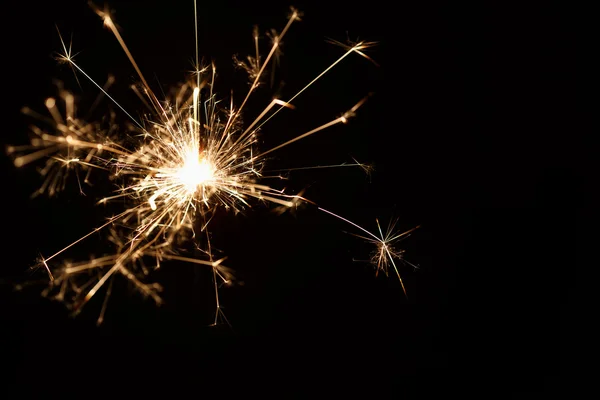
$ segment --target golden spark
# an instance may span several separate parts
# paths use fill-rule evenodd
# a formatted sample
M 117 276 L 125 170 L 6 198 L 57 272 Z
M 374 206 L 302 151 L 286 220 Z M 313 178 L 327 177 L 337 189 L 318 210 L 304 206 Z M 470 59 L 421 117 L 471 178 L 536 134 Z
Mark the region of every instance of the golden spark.
M 78 116 L 74 94 L 60 88 L 58 98 L 49 98 L 46 102 L 49 118 L 24 107 L 23 112 L 44 123 L 40 126 L 31 126 L 33 137 L 27 146 L 10 146 L 7 150 L 14 158 L 14 166 L 21 167 L 44 158 L 46 162 L 41 172 L 45 179 L 37 194 L 55 195 L 65 187 L 69 173 L 74 170 L 82 193 L 81 176 L 86 184 L 94 172 L 106 172 L 119 184 L 118 189 L 98 202 L 104 204 L 120 199 L 126 201 L 127 207 L 87 234 L 40 261 L 50 277 L 50 285 L 44 293 L 66 302 L 75 313 L 106 285 L 106 295 L 97 323 L 103 322 L 114 275 L 123 276 L 144 295 L 161 304 L 160 284 L 144 282 L 150 270 L 160 267 L 163 261 L 175 260 L 211 268 L 214 280 L 216 310 L 214 323 L 224 318 L 219 301 L 219 286 L 233 282 L 231 270 L 222 264 L 224 259 L 215 260 L 208 228 L 215 211 L 222 208 L 239 211 L 251 206 L 253 201 L 269 202 L 284 208 L 294 207 L 299 202 L 311 202 L 297 194 L 290 194 L 264 183 L 263 169 L 267 155 L 293 143 L 338 124 L 347 122 L 365 102 L 368 96 L 357 102 L 342 115 L 269 149 L 260 151 L 257 146 L 257 136 L 264 124 L 285 108 L 294 108 L 293 101 L 348 56 L 353 53 L 372 61 L 364 52 L 375 43 L 361 42 L 343 46 L 344 53 L 288 100 L 273 99 L 251 123 L 244 125 L 242 113 L 249 99 L 259 86 L 268 67 L 277 60 L 282 39 L 301 14 L 293 8 L 281 33 L 271 33 L 272 44 L 266 56 L 259 53 L 258 31 L 254 33 L 256 55 L 246 62 L 236 61 L 250 76 L 250 86 L 239 107 L 223 105 L 214 91 L 216 72 L 215 64 L 200 66 L 196 18 L 195 70 L 191 79 L 162 100 L 154 93 L 134 59 L 108 9 L 92 7 L 116 39 L 142 82 L 133 89 L 150 111 L 140 119 L 135 118 L 107 92 L 115 78 L 100 86 L 75 60 L 75 55 L 59 33 L 62 49 L 58 59 L 72 67 L 75 73 L 88 80 L 134 123 L 127 132 L 115 122 L 115 115 L 110 112 L 102 122 L 90 123 Z M 56 263 L 56 257 L 97 232 L 109 230 L 108 239 L 116 248 L 115 253 L 77 263 Z M 413 230 L 397 235 L 376 236 L 348 220 L 319 207 L 323 211 L 369 234 L 364 239 L 377 244 L 378 254 L 373 260 L 378 270 L 385 270 L 391 264 L 400 278 L 394 259 L 403 255 L 390 244 Z M 183 240 L 197 239 L 194 227 L 200 220 L 205 243 L 194 242 L 207 255 L 205 260 L 184 256 L 179 244 Z M 287 170 L 354 166 L 369 172 L 371 167 L 355 161 L 350 164 L 292 168 Z M 193 10 L 197 16 L 196 0 Z

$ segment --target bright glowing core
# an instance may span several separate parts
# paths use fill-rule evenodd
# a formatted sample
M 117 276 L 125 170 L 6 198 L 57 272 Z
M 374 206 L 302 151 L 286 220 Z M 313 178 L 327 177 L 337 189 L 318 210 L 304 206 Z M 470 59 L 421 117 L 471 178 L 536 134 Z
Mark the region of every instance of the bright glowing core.
M 205 158 L 201 158 L 196 152 L 189 152 L 183 165 L 178 171 L 177 176 L 185 187 L 190 193 L 194 193 L 199 186 L 208 184 L 214 177 L 214 168 L 210 162 Z

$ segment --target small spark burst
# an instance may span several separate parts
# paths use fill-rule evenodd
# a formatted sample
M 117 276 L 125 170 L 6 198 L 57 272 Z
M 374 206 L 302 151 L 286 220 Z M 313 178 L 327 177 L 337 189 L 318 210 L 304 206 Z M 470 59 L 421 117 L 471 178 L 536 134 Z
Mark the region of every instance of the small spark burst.
M 376 220 L 379 236 L 371 232 L 349 220 L 322 208 L 318 209 L 341 220 L 355 227 L 368 236 L 351 233 L 352 235 L 360 238 L 372 244 L 376 247 L 372 252 L 369 262 L 375 267 L 377 276 L 381 270 L 388 277 L 390 266 L 393 267 L 402 287 L 404 294 L 408 297 L 405 286 L 395 261 L 398 260 L 417 269 L 418 265 L 412 264 L 404 258 L 405 250 L 395 248 L 396 243 L 407 238 L 416 230 L 420 228 L 419 225 L 407 231 L 399 233 L 395 230 L 397 219 L 389 224 L 385 234 L 384 234 L 378 219 Z
M 251 123 L 245 124 L 242 113 L 249 99 L 265 78 L 267 67 L 277 62 L 283 36 L 302 15 L 293 8 L 281 32 L 270 31 L 271 46 L 266 56 L 260 54 L 258 29 L 254 30 L 255 54 L 244 61 L 234 58 L 234 63 L 246 71 L 250 79 L 249 90 L 239 106 L 222 104 L 215 91 L 216 65 L 200 65 L 196 22 L 195 72 L 189 81 L 177 87 L 162 100 L 156 96 L 138 66 L 107 9 L 92 7 L 113 34 L 138 75 L 141 84 L 132 88 L 149 111 L 137 120 L 107 92 L 115 80 L 111 76 L 103 86 L 95 82 L 75 60 L 75 55 L 59 33 L 63 51 L 56 58 L 71 67 L 77 76 L 86 78 L 98 89 L 99 95 L 92 108 L 105 96 L 131 121 L 127 130 L 117 123 L 115 113 L 109 112 L 100 122 L 90 123 L 78 116 L 75 96 L 60 87 L 58 99 L 49 98 L 46 102 L 49 118 L 24 107 L 23 113 L 44 123 L 30 127 L 33 135 L 29 145 L 8 147 L 7 152 L 13 157 L 15 166 L 20 167 L 45 158 L 46 162 L 41 171 L 44 181 L 35 194 L 55 195 L 67 186 L 71 172 L 75 173 L 81 194 L 83 190 L 81 183 L 89 183 L 92 173 L 103 172 L 119 184 L 115 192 L 99 200 L 99 205 L 122 199 L 127 206 L 100 226 L 48 257 L 41 256 L 38 265 L 46 270 L 51 282 L 42 294 L 64 302 L 76 313 L 102 288 L 105 294 L 98 322 L 103 322 L 114 277 L 119 275 L 127 279 L 141 293 L 160 305 L 162 286 L 157 283 L 147 283 L 148 275 L 165 261 L 179 261 L 211 268 L 214 280 L 216 310 L 214 323 L 225 319 L 219 300 L 219 287 L 235 281 L 231 270 L 223 264 L 225 258 L 216 259 L 211 243 L 209 225 L 218 209 L 240 211 L 252 206 L 253 201 L 271 203 L 284 210 L 302 203 L 315 204 L 303 197 L 303 193 L 289 194 L 264 182 L 268 177 L 263 174 L 266 155 L 337 124 L 346 123 L 366 101 L 368 96 L 357 102 L 339 117 L 264 151 L 257 147 L 257 137 L 263 125 L 285 108 L 294 109 L 293 101 L 349 55 L 355 54 L 373 62 L 363 51 L 375 44 L 367 42 L 344 44 L 333 42 L 343 48 L 343 54 L 288 100 L 273 99 Z M 393 224 L 384 236 L 378 223 L 380 237 L 344 218 L 317 206 L 319 210 L 346 222 L 366 233 L 361 238 L 375 244 L 378 249 L 371 260 L 377 270 L 386 272 L 392 266 L 406 291 L 394 259 L 403 260 L 403 252 L 391 245 L 417 228 L 401 234 L 393 234 Z M 115 248 L 114 253 L 80 262 L 58 262 L 57 257 L 98 231 L 108 231 L 107 239 Z M 373 167 L 355 161 L 351 164 L 324 165 L 293 168 L 284 171 L 316 168 L 359 167 L 369 174 Z M 187 257 L 180 243 L 192 241 L 205 255 L 205 259 Z

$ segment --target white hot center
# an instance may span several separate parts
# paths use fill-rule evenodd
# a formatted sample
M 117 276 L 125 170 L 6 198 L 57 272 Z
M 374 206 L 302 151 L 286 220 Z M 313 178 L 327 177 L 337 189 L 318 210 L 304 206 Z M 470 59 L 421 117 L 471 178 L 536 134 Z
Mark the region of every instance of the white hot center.
M 199 186 L 209 183 L 214 177 L 214 167 L 204 158 L 201 159 L 197 154 L 188 154 L 183 165 L 179 170 L 177 174 L 178 177 L 183 184 L 190 193 L 194 193 Z

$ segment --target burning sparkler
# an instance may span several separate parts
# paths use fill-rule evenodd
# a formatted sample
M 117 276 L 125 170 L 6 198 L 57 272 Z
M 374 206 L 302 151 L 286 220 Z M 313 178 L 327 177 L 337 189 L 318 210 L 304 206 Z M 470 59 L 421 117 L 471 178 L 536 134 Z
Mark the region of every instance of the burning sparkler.
M 68 303 L 74 312 L 78 312 L 101 289 L 106 287 L 106 296 L 98 322 L 102 322 L 114 275 L 122 275 L 143 294 L 161 304 L 160 284 L 145 282 L 148 272 L 167 260 L 176 260 L 212 268 L 216 305 L 215 324 L 222 316 L 218 292 L 219 285 L 233 282 L 233 274 L 223 263 L 224 259 L 215 260 L 208 228 L 215 212 L 222 208 L 239 211 L 251 206 L 253 201 L 269 202 L 284 208 L 294 207 L 299 202 L 312 203 L 299 194 L 290 194 L 264 183 L 263 168 L 267 155 L 293 143 L 335 125 L 347 122 L 365 102 L 365 97 L 339 117 L 264 151 L 257 149 L 257 135 L 264 124 L 285 108 L 294 108 L 293 101 L 349 55 L 356 54 L 370 60 L 364 51 L 374 43 L 361 42 L 345 46 L 343 54 L 288 100 L 273 99 L 247 127 L 243 122 L 242 113 L 252 94 L 259 86 L 267 68 L 277 57 L 281 40 L 301 14 L 293 8 L 281 33 L 272 34 L 272 45 L 265 59 L 260 56 L 258 35 L 255 30 L 256 56 L 236 63 L 247 71 L 251 80 L 248 92 L 237 108 L 231 99 L 229 106 L 222 105 L 214 90 L 216 68 L 214 64 L 203 66 L 199 63 L 197 29 L 194 77 L 190 81 L 178 87 L 173 95 L 162 100 L 155 95 L 138 66 L 107 9 L 93 8 L 113 34 L 139 76 L 141 85 L 133 88 L 151 112 L 137 120 L 107 92 L 112 80 L 101 86 L 76 62 L 71 49 L 60 36 L 62 51 L 58 58 L 92 83 L 134 123 L 130 133 L 114 122 L 114 114 L 102 123 L 89 123 L 78 117 L 74 95 L 60 89 L 58 99 L 49 98 L 45 103 L 51 118 L 44 117 L 27 108 L 23 112 L 45 122 L 46 127 L 32 126 L 33 138 L 28 146 L 12 146 L 7 149 L 18 168 L 46 157 L 42 174 L 46 179 L 36 194 L 54 195 L 65 187 L 70 170 L 76 172 L 78 183 L 88 181 L 95 170 L 109 172 L 111 179 L 121 182 L 116 192 L 98 201 L 103 204 L 119 199 L 126 200 L 130 206 L 87 234 L 50 256 L 40 258 L 40 264 L 48 273 L 51 283 L 45 293 Z M 115 252 L 89 261 L 56 265 L 56 258 L 97 231 L 111 230 L 107 238 L 115 247 Z M 390 263 L 401 278 L 394 259 L 402 259 L 402 252 L 394 250 L 390 244 L 413 231 L 400 234 L 388 233 L 379 237 L 348 220 L 319 207 L 324 212 L 350 224 L 368 235 L 360 237 L 377 245 L 377 254 L 372 260 L 378 269 L 386 272 Z M 200 259 L 184 256 L 177 244 L 191 237 L 207 259 Z M 337 166 L 357 166 L 369 171 L 368 166 L 357 162 Z M 327 168 L 331 165 L 299 168 Z M 201 235 L 196 235 L 198 221 Z

